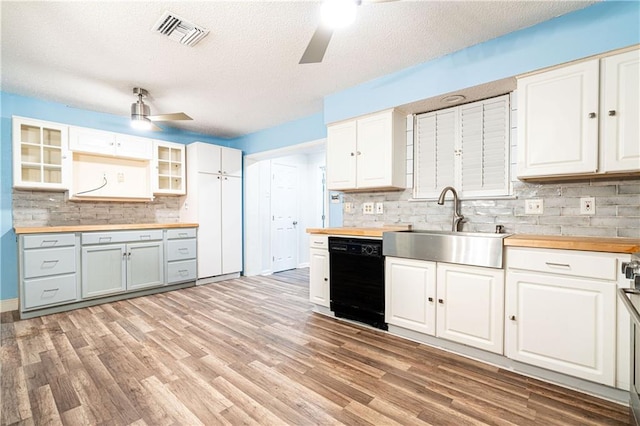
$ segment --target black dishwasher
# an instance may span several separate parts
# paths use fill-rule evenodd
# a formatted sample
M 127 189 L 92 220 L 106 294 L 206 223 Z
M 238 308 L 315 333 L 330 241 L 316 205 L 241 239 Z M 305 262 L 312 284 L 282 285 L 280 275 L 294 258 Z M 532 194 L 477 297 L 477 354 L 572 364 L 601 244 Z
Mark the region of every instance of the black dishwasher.
M 382 241 L 369 239 L 329 237 L 330 273 L 330 308 L 334 313 L 336 317 L 344 318 L 364 323 L 380 329 L 387 330 L 387 325 L 384 320 L 385 302 L 384 277 L 384 258 L 382 252 Z

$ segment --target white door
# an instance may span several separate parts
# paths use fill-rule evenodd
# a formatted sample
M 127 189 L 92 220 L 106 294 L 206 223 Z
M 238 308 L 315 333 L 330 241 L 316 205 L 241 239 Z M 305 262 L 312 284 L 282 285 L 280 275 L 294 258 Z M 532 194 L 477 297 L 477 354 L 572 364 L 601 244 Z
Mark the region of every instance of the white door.
M 310 281 L 309 294 L 311 302 L 329 308 L 330 304 L 329 291 L 329 254 L 327 249 L 310 248 Z
M 598 151 L 599 79 L 599 60 L 592 60 L 551 71 L 519 79 L 517 88 L 518 104 L 518 177 L 567 175 L 581 173 L 593 173 L 597 171 Z
M 198 279 L 221 275 L 222 269 L 221 261 L 222 257 L 221 250 L 221 208 L 220 204 L 221 192 L 221 175 L 206 173 L 198 173 L 197 177 L 198 181 L 197 187 L 199 200 L 198 205 L 198 221 L 199 225 L 198 232 L 197 247 Z
M 134 290 L 144 288 L 164 285 L 164 245 L 163 241 L 156 241 L 152 242 L 127 244 L 127 290 Z
M 222 225 L 221 231 L 222 235 L 221 245 L 222 255 L 222 274 L 228 274 L 242 271 L 242 179 L 239 177 L 228 176 L 224 175 L 221 179 L 222 185 L 221 187 Z
M 355 120 L 333 125 L 327 127 L 327 188 L 331 190 L 352 189 L 356 188 L 356 123 Z
M 387 257 L 385 268 L 385 321 L 390 324 L 431 335 L 435 335 L 436 306 L 435 302 L 436 284 L 436 263 L 416 260 Z
M 603 171 L 607 172 L 622 171 L 635 171 L 640 169 L 640 109 L 640 103 L 638 99 L 640 92 L 640 49 L 602 59 L 602 79 L 603 95 L 601 103 L 602 140 L 601 144 L 604 155 L 604 164 Z
M 615 386 L 615 366 L 616 336 L 612 331 L 616 326 L 616 284 L 609 282 L 510 271 L 507 276 L 506 297 L 505 353 L 510 358 L 556 371 L 611 386 Z
M 388 186 L 392 184 L 392 160 L 393 155 L 392 148 L 393 131 L 392 112 L 388 112 L 357 120 L 357 146 L 356 157 L 357 161 L 356 176 L 357 188 L 367 188 Z
M 437 336 L 503 355 L 504 301 L 504 270 L 498 269 L 484 268 L 438 263 L 437 270 Z
M 298 210 L 297 189 L 297 181 L 298 175 L 296 166 L 272 163 L 271 198 L 272 228 L 271 238 L 272 252 L 272 272 L 276 272 L 296 268 L 297 264 L 297 214 Z
M 103 245 L 84 247 L 82 250 L 82 298 L 88 298 L 122 292 L 126 291 L 126 246 L 123 244 L 112 244 L 108 245 Z

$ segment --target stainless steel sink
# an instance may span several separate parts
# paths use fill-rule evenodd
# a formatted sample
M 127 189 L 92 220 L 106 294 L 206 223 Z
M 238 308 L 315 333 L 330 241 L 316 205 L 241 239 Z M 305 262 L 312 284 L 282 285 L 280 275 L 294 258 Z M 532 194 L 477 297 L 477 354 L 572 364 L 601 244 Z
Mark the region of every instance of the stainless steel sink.
M 500 233 L 477 233 L 442 231 L 410 230 L 412 231 L 395 231 L 383 233 L 383 255 L 388 256 L 452 263 L 494 268 L 503 268 L 503 239 L 511 235 Z

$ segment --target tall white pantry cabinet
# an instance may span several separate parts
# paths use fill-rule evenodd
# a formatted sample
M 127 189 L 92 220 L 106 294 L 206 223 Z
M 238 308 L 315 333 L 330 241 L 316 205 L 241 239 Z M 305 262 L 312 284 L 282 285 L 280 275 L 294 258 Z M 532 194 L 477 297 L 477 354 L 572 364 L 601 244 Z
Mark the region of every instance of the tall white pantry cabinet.
M 203 284 L 216 281 L 222 276 L 227 277 L 231 274 L 238 274 L 242 269 L 242 151 L 200 142 L 187 145 L 187 193 L 182 202 L 180 214 L 181 221 L 198 223 L 197 255 L 197 284 Z

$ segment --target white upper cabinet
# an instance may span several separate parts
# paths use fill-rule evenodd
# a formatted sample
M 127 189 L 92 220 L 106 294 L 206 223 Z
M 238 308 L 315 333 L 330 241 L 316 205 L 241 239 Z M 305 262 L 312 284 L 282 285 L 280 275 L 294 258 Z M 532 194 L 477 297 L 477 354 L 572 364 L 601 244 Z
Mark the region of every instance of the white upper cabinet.
M 70 177 L 70 160 L 67 149 L 68 139 L 68 127 L 60 124 L 17 117 L 13 117 L 13 184 L 15 188 L 54 190 L 64 191 L 68 189 Z
M 522 179 L 541 177 L 552 177 L 601 174 L 620 172 L 640 172 L 640 142 L 638 128 L 638 98 L 640 93 L 638 83 L 639 51 L 636 50 L 602 59 L 594 59 L 518 79 L 518 177 Z
M 603 82 L 602 86 L 601 117 L 602 128 L 601 133 L 604 142 L 602 146 L 602 163 L 604 171 L 613 172 L 636 171 L 640 169 L 640 49 L 602 59 L 602 74 Z
M 414 198 L 437 198 L 444 187 L 451 186 L 458 188 L 460 196 L 471 197 L 508 195 L 510 191 L 509 170 L 510 158 L 509 154 L 510 142 L 509 94 L 477 102 L 422 114 L 416 116 L 416 134 L 414 168 L 415 185 L 414 190 Z
M 181 144 L 162 141 L 155 141 L 154 156 L 155 164 L 154 193 L 158 194 L 177 195 L 184 195 L 186 192 L 186 178 L 185 173 L 186 169 L 185 158 L 185 146 Z
M 144 160 L 151 160 L 153 157 L 153 140 L 145 138 L 86 128 L 76 127 L 70 127 L 69 134 L 69 148 L 71 151 L 84 153 Z
M 382 112 L 328 126 L 327 135 L 327 187 L 331 190 L 351 190 L 381 188 L 404 188 L 406 184 L 406 126 L 405 116 L 395 109 Z

